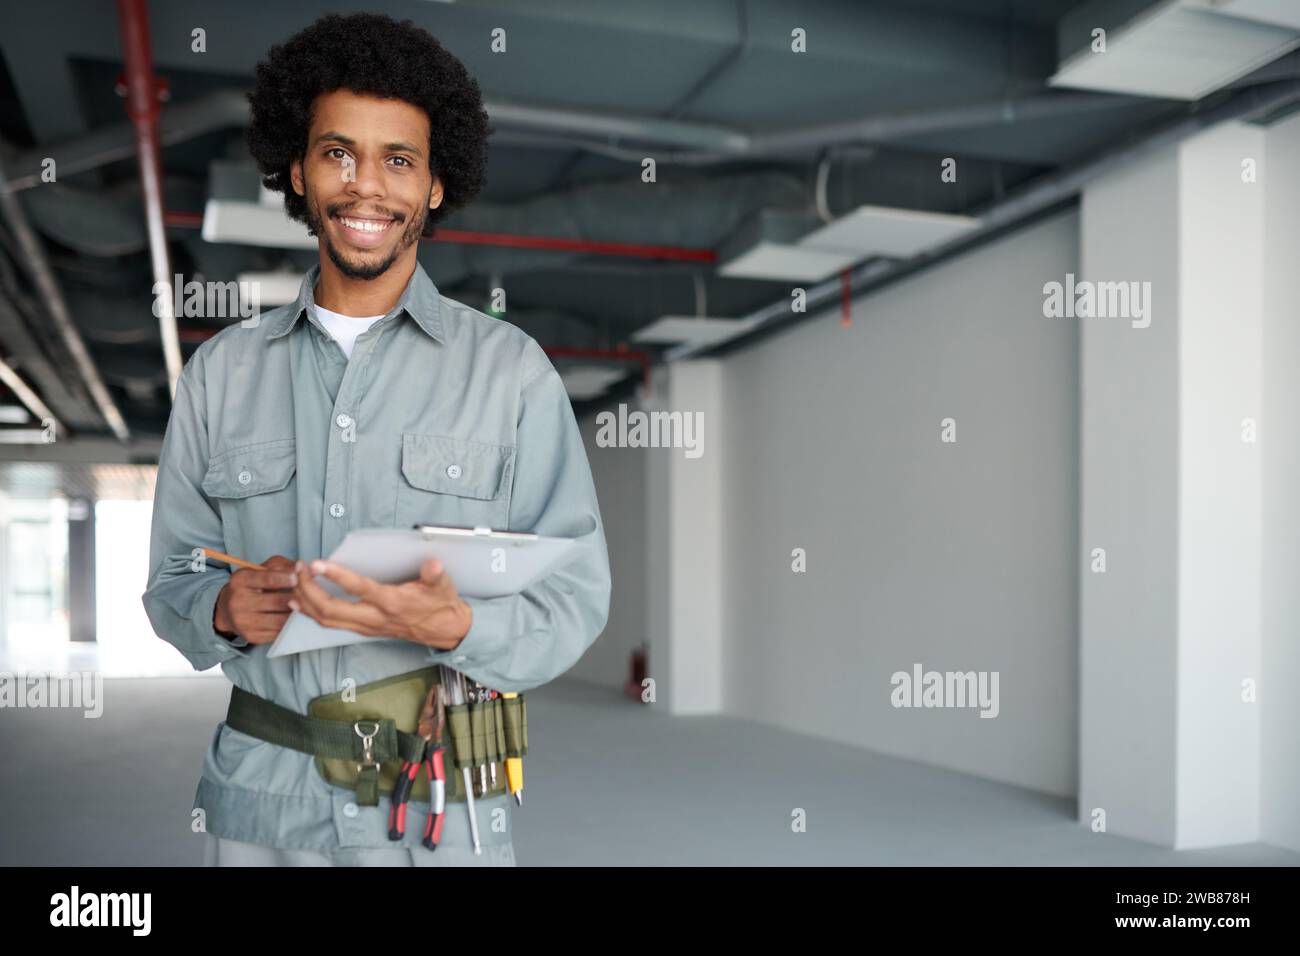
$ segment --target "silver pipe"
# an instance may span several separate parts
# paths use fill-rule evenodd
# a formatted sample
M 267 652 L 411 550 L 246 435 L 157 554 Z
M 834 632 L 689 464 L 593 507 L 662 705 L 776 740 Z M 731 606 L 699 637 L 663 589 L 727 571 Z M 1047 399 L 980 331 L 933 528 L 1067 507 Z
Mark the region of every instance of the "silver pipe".
M 52 412 L 14 369 L 2 359 L 0 359 L 0 381 L 4 382 L 34 417 L 44 425 L 48 422 L 53 422 L 56 437 L 64 430 L 63 426 Z M 4 430 L 0 430 L 0 437 L 8 433 Z M 43 436 L 43 431 L 34 433 Z M 45 441 L 43 437 L 39 441 Z
M 73 321 L 54 274 L 39 240 L 31 227 L 15 193 L 9 189 L 2 165 L 0 165 L 0 206 L 23 253 L 26 266 L 82 379 L 105 422 L 120 441 L 130 440 L 130 433 L 122 416 L 109 393 Z
M 578 148 L 632 162 L 642 158 L 645 147 L 657 147 L 656 159 L 664 163 L 707 165 L 739 159 L 869 141 L 881 142 L 923 133 L 1028 119 L 1071 115 L 1133 103 L 1135 98 L 1112 94 L 1058 93 L 1011 99 L 1000 99 L 955 107 L 865 117 L 841 123 L 823 124 L 753 135 L 729 126 L 664 118 L 557 108 L 487 99 L 483 103 L 493 124 L 500 124 L 492 143 L 571 149 Z M 135 151 L 135 126 L 128 121 L 55 145 L 28 150 L 9 161 L 10 188 L 20 190 L 40 185 L 43 160 L 53 158 L 60 173 L 80 172 L 131 156 Z M 170 105 L 159 119 L 159 142 L 169 146 L 221 128 L 248 125 L 249 109 L 243 92 L 223 89 L 183 104 Z M 617 145 L 620 140 L 638 143 L 643 149 Z
M 1146 98 L 1114 94 L 1061 92 L 1011 99 L 1005 98 L 948 108 L 870 116 L 844 122 L 799 127 L 752 135 L 726 126 L 664 119 L 490 102 L 484 103 L 493 122 L 507 125 L 493 136 L 495 141 L 537 146 L 578 147 L 622 159 L 633 159 L 640 154 L 632 147 L 618 145 L 618 139 L 646 145 L 685 148 L 683 152 L 655 154 L 661 162 L 700 165 L 812 151 L 830 146 L 869 142 L 879 142 L 940 131 L 1010 123 L 1024 120 L 1068 116 L 1150 101 Z M 574 141 L 573 136 L 596 136 L 600 139 Z
M 1006 125 L 1025 120 L 1061 117 L 1110 109 L 1142 102 L 1150 102 L 1150 98 L 1111 94 L 1077 93 L 1055 93 L 982 102 L 955 107 L 876 116 L 841 122 L 819 124 L 755 135 L 751 139 L 747 153 L 754 155 L 771 155 L 781 153 L 801 153 L 832 145 L 862 142 L 880 142 L 936 132 L 994 125 Z
M 41 429 L 0 429 L 0 445 L 36 445 L 49 443 L 45 431 Z
M 136 153 L 135 126 L 130 120 L 97 129 L 89 133 L 56 144 L 30 149 L 17 155 L 7 163 L 10 189 L 19 191 L 41 185 L 44 160 L 53 159 L 58 175 L 62 176 L 97 168 L 113 162 L 133 157 Z M 168 108 L 158 119 L 159 141 L 164 146 L 180 143 L 214 131 L 245 125 L 249 122 L 249 104 L 241 91 L 226 88 Z
M 518 104 L 500 100 L 486 100 L 484 106 L 494 124 L 505 124 L 517 129 L 533 129 L 566 134 L 593 135 L 601 138 L 630 139 L 639 142 L 656 143 L 734 155 L 746 152 L 749 138 L 747 134 L 723 125 L 614 113 L 600 113 L 588 110 Z

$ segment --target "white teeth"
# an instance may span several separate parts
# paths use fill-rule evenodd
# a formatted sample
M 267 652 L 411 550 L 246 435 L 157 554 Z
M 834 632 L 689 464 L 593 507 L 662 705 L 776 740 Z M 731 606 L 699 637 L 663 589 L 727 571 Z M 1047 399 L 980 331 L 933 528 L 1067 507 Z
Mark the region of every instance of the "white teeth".
M 371 232 L 382 232 L 389 226 L 390 222 L 379 222 L 367 220 L 359 220 L 340 217 L 340 221 L 350 228 L 360 231 Z

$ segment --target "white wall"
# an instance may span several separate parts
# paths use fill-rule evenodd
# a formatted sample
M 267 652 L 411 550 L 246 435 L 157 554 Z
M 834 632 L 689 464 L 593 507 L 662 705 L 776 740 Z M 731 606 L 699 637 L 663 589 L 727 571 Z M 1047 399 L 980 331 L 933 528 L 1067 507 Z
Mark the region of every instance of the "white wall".
M 732 608 L 725 599 L 729 532 L 724 505 L 728 490 L 725 483 L 727 418 L 724 398 L 725 364 L 705 359 L 677 362 L 657 373 L 660 387 L 651 408 L 695 421 L 694 450 L 679 447 L 652 449 L 651 499 L 660 510 L 652 510 L 650 593 L 650 674 L 656 682 L 655 705 L 674 715 L 722 712 L 729 663 L 725 654 L 725 637 Z
M 771 724 L 1061 795 L 1073 795 L 1076 781 L 1077 337 L 1073 321 L 1044 319 L 1042 286 L 1077 269 L 1077 216 L 1071 212 L 1041 223 L 854 302 L 852 328 L 842 329 L 837 308 L 725 359 L 725 526 L 727 530 L 727 711 Z M 972 710 L 891 707 L 891 675 L 916 663 L 938 671 L 999 671 L 1000 715 L 986 720 Z M 957 443 L 940 443 L 940 422 L 948 416 L 957 420 Z M 807 549 L 807 573 L 791 572 L 791 550 Z
M 1264 220 L 1263 388 L 1260 443 L 1263 509 L 1262 544 L 1262 659 L 1260 667 L 1261 771 L 1260 840 L 1300 851 L 1300 693 L 1300 555 L 1300 409 L 1300 318 L 1296 287 L 1300 257 L 1300 186 L 1300 117 L 1292 117 L 1267 131 L 1262 181 L 1266 196 Z
M 1243 159 L 1262 160 L 1265 133 L 1256 126 L 1223 123 L 1087 185 L 1082 203 L 1082 273 L 1088 281 L 1151 283 L 1150 326 L 1137 329 L 1124 317 L 1082 318 L 1082 547 L 1108 549 L 1106 573 L 1083 569 L 1081 580 L 1081 821 L 1104 809 L 1108 832 L 1179 848 L 1231 845 L 1260 839 L 1261 707 L 1243 694 L 1243 681 L 1261 677 L 1262 450 L 1245 425 L 1261 416 L 1265 183 L 1243 180 Z
M 612 587 L 609 620 L 603 633 L 565 677 L 620 688 L 628 678 L 631 653 L 648 638 L 646 572 L 646 449 L 632 448 L 598 447 L 595 440 L 596 426 L 594 413 L 579 420 L 604 525 L 611 570 Z
M 1090 824 L 1094 811 L 1104 811 L 1107 831 L 1172 846 L 1175 834 L 1177 610 L 1178 444 L 1178 184 L 1176 147 L 1142 163 L 1124 168 L 1087 188 L 1081 201 L 1081 279 L 1088 281 L 1150 281 L 1153 307 L 1151 326 L 1139 329 L 1123 319 L 1081 320 L 1081 553 L 1105 548 L 1105 573 L 1093 572 L 1090 559 L 1081 564 L 1080 745 L 1079 819 Z
M 725 604 L 721 601 L 725 534 L 722 524 L 722 449 L 717 437 L 726 427 L 722 419 L 723 364 L 714 360 L 698 360 L 654 368 L 652 394 L 644 401 L 639 395 L 606 405 L 579 420 L 604 520 L 613 580 L 610 621 L 601 637 L 566 676 L 609 686 L 622 686 L 629 676 L 630 653 L 644 642 L 648 651 L 649 676 L 655 681 L 653 704 L 670 714 L 717 713 L 723 708 Z M 616 421 L 664 411 L 695 416 L 691 453 L 680 447 L 600 447 L 596 444 L 597 416 L 609 411 Z
M 1224 127 L 1090 184 L 1077 213 L 1057 216 L 854 303 L 853 328 L 841 329 L 837 309 L 725 358 L 718 381 L 695 394 L 717 404 L 706 455 L 718 452 L 699 498 L 677 450 L 595 449 L 585 422 L 616 578 L 611 626 L 574 673 L 604 682 L 622 682 L 627 652 L 649 633 L 653 672 L 690 674 L 692 644 L 681 635 L 680 589 L 692 580 L 675 562 L 712 527 L 724 543 L 718 607 L 691 612 L 721 629 L 722 711 L 823 737 L 1079 799 L 1081 822 L 1102 806 L 1111 831 L 1180 847 L 1214 843 L 1233 830 L 1249 839 L 1250 806 L 1258 805 L 1258 839 L 1300 851 L 1300 696 L 1291 692 L 1300 682 L 1300 431 L 1300 333 L 1294 285 L 1300 233 L 1300 121 L 1299 116 L 1263 132 Z M 1156 318 L 1147 330 L 1110 320 L 1044 319 L 1042 285 L 1066 275 L 1151 281 Z M 993 721 L 966 711 L 891 708 L 889 676 L 916 662 L 934 670 L 1000 670 L 1001 714 Z M 1260 151 L 1260 194 L 1238 194 L 1241 153 Z M 1261 435 L 1254 449 L 1240 447 L 1237 428 L 1253 407 Z M 1240 708 L 1239 680 L 1258 676 L 1257 713 Z M 671 370 L 656 369 L 659 401 L 672 404 Z M 958 444 L 939 443 L 939 420 L 957 419 Z M 1107 547 L 1107 575 L 1090 572 L 1089 550 Z M 808 573 L 792 574 L 790 550 L 807 549 Z M 1245 318 L 1248 334 L 1225 346 L 1222 331 Z M 716 523 L 699 511 L 712 494 L 724 503 Z M 1198 758 L 1207 738 L 1219 752 L 1216 764 Z M 717 662 L 711 635 L 704 636 L 705 664 Z
M 1261 489 L 1259 444 L 1243 428 L 1243 421 L 1260 415 L 1263 228 L 1263 193 L 1259 183 L 1242 182 L 1242 158 L 1263 156 L 1264 134 L 1258 126 L 1224 123 L 1183 143 L 1179 152 L 1180 303 L 1179 308 L 1179 604 L 1177 800 L 1177 848 L 1191 848 L 1249 842 L 1259 839 L 1260 707 L 1242 698 L 1242 679 L 1258 680 L 1260 672 Z

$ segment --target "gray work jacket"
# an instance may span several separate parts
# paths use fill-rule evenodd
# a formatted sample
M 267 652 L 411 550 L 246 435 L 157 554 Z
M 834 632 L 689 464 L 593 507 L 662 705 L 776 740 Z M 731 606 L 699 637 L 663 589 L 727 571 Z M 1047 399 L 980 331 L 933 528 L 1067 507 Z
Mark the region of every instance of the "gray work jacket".
M 312 698 L 441 662 L 501 691 L 523 691 L 550 681 L 571 667 L 598 636 L 607 622 L 611 582 L 603 526 L 585 449 L 562 381 L 541 347 L 522 330 L 441 295 L 419 263 L 396 307 L 357 338 L 350 361 L 315 318 L 314 293 L 320 266 L 305 275 L 297 301 L 224 329 L 199 347 L 183 369 L 160 455 L 154 504 L 148 584 L 142 600 L 154 630 L 201 671 L 218 664 L 235 685 L 303 714 Z M 303 561 L 330 555 L 351 528 L 408 528 L 417 523 L 527 531 L 580 539 L 578 558 L 515 596 L 466 600 L 473 608 L 473 625 L 457 649 L 441 652 L 409 642 L 381 641 L 269 659 L 266 646 L 224 639 L 213 628 L 214 601 L 232 572 L 222 564 L 194 560 L 195 549 L 208 547 L 259 563 L 275 553 Z M 379 807 L 357 807 L 353 792 L 324 782 L 310 756 L 243 735 L 221 723 L 210 740 L 194 805 L 207 833 L 275 847 L 322 849 L 387 845 L 387 794 Z M 484 844 L 509 840 L 491 819 L 507 798 L 479 800 Z M 422 825 L 407 826 L 407 844 L 418 845 Z

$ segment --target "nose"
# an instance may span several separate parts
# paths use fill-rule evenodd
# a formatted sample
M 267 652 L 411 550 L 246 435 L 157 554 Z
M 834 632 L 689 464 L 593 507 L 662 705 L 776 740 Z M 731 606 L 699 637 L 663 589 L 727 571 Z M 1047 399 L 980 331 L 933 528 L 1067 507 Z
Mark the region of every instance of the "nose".
M 369 159 L 364 156 L 356 160 L 352 168 L 352 176 L 347 178 L 347 192 L 359 198 L 371 198 L 386 195 L 382 173 L 382 164 L 377 160 Z

